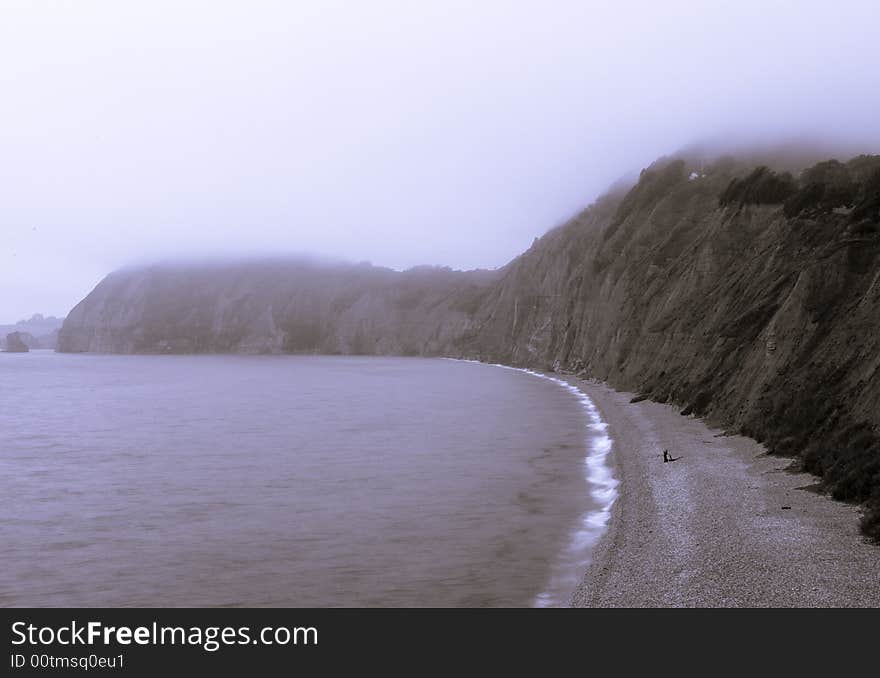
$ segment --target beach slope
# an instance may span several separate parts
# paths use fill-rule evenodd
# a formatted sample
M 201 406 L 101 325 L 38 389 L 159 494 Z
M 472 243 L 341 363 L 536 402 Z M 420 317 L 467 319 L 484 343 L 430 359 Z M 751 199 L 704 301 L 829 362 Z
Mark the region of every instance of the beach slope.
M 814 492 L 815 476 L 789 471 L 790 459 L 770 456 L 758 442 L 739 436 L 727 436 L 695 418 L 681 416 L 675 407 L 648 401 L 630 403 L 633 394 L 614 391 L 605 385 L 570 377 L 597 405 L 612 437 L 614 473 L 622 483 L 609 528 L 595 552 L 592 563 L 571 601 L 574 606 L 607 607 L 703 607 L 880 606 L 880 548 L 867 542 L 858 532 L 858 509 Z M 664 464 L 662 450 L 668 449 L 676 461 Z

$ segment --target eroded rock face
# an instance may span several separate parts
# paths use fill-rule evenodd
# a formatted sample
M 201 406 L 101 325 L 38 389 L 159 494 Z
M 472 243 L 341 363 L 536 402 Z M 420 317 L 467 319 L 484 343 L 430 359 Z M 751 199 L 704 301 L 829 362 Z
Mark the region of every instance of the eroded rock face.
M 455 272 L 448 269 L 423 268 L 400 272 L 363 265 L 322 265 L 300 260 L 208 265 L 199 267 L 163 266 L 111 274 L 69 314 L 59 336 L 59 350 L 122 353 L 206 353 L 211 352 L 435 355 L 444 351 L 469 325 L 469 316 L 462 304 L 485 288 L 494 276 L 486 272 Z
M 29 348 L 27 344 L 23 339 L 21 333 L 17 332 L 13 332 L 6 336 L 6 350 L 9 352 L 14 352 L 19 353 L 28 352 Z
M 547 367 L 555 364 L 668 403 L 765 442 L 772 451 L 800 456 L 806 468 L 822 476 L 836 498 L 880 502 L 880 446 L 876 434 L 880 421 L 880 230 L 876 208 L 878 195 L 862 191 L 863 210 L 811 205 L 789 218 L 782 204 L 740 204 L 719 206 L 718 196 L 731 179 L 719 171 L 688 181 L 684 169 L 675 162 L 647 173 L 616 209 L 598 213 L 595 208 L 543 239 L 510 266 L 473 319 L 478 330 L 471 350 L 494 360 Z

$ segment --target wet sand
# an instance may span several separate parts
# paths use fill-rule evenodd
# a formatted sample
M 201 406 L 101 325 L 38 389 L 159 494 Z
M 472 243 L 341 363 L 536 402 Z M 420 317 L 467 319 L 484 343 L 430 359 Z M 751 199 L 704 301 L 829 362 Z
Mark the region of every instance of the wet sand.
M 812 475 L 787 471 L 792 461 L 769 455 L 756 441 L 710 429 L 701 420 L 680 415 L 675 407 L 651 402 L 630 403 L 633 394 L 617 392 L 604 385 L 570 377 L 596 404 L 613 438 L 612 460 L 615 475 L 621 482 L 608 529 L 593 553 L 592 563 L 572 598 L 573 606 L 614 607 L 821 607 L 880 606 L 880 548 L 867 542 L 858 532 L 859 508 L 832 500 L 810 489 L 818 480 Z M 663 448 L 679 460 L 663 464 Z

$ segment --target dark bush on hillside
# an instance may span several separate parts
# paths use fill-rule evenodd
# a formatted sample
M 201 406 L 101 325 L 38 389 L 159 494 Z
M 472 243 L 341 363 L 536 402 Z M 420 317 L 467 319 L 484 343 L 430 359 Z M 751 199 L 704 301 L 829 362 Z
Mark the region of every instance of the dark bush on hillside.
M 785 201 L 783 210 L 786 217 L 792 218 L 797 216 L 806 210 L 812 210 L 817 208 L 820 204 L 825 192 L 824 184 L 811 183 L 799 190 Z
M 880 545 L 880 477 L 875 478 L 874 489 L 871 499 L 867 505 L 865 514 L 861 521 L 861 531 Z
M 763 165 L 757 168 L 744 178 L 732 180 L 719 199 L 719 206 L 734 205 L 759 204 L 778 204 L 784 202 L 796 189 L 795 182 L 789 173 L 778 174 Z
M 876 223 L 880 220 L 880 169 L 876 169 L 867 179 L 860 188 L 852 214 L 852 219 L 855 221 L 866 219 Z
M 858 187 L 854 183 L 846 166 L 835 160 L 828 160 L 817 164 L 804 172 L 803 178 L 805 184 L 820 184 L 824 186 L 824 191 L 819 205 L 827 210 L 832 208 L 851 205 L 855 199 Z
M 859 155 L 847 162 L 846 167 L 853 182 L 862 185 L 873 174 L 880 169 L 880 155 Z
M 871 174 L 866 180 L 863 185 L 860 193 L 860 197 L 864 198 L 868 197 L 877 198 L 880 193 L 880 168 L 879 168 Z
M 795 217 L 804 212 L 813 214 L 826 213 L 835 208 L 853 206 L 858 198 L 861 188 L 856 178 L 863 177 L 865 173 L 873 164 L 869 156 L 862 156 L 863 160 L 853 165 L 853 170 L 835 160 L 823 161 L 803 171 L 800 180 L 801 188 L 786 201 L 784 211 L 787 217 Z
M 848 207 L 852 206 L 856 198 L 856 186 L 852 184 L 842 186 L 826 185 L 823 197 L 821 203 L 825 209 L 832 209 L 838 207 Z
M 827 187 L 836 186 L 844 186 L 852 183 L 847 167 L 836 160 L 833 159 L 821 162 L 803 171 L 801 177 L 802 184 L 806 185 L 811 183 L 822 184 Z
M 822 487 L 838 500 L 860 503 L 865 501 L 866 513 L 861 525 L 864 533 L 880 542 L 880 436 L 869 423 L 847 424 L 837 421 L 833 402 L 815 395 L 786 403 L 774 412 L 772 429 L 768 430 L 768 447 L 775 455 L 800 456 L 803 470 L 822 477 Z M 743 427 L 742 434 L 754 437 L 758 431 Z
M 835 499 L 846 501 L 864 501 L 869 499 L 874 491 L 878 491 L 876 483 L 880 478 L 880 440 L 867 422 L 840 429 L 829 438 L 814 438 L 804 451 L 802 456 L 804 469 L 810 472 L 823 477 L 823 483 Z

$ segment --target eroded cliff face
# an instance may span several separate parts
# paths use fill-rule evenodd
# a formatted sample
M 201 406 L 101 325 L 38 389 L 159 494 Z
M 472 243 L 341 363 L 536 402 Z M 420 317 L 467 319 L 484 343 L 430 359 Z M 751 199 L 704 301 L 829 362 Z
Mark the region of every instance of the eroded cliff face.
M 675 162 L 650 171 L 613 211 L 593 209 L 541 241 L 509 266 L 476 316 L 468 349 L 490 360 L 576 371 L 659 401 L 679 404 L 683 410 L 765 442 L 776 453 L 800 456 L 806 469 L 819 474 L 836 498 L 880 502 L 880 446 L 876 433 L 880 424 L 880 227 L 877 216 L 878 193 L 863 192 L 853 207 L 812 206 L 788 218 L 784 204 L 719 204 L 719 197 L 732 178 L 720 168 L 700 173 Z M 866 531 L 879 535 L 877 513 L 865 518 Z
M 318 266 L 284 263 L 214 267 L 164 267 L 112 274 L 70 313 L 59 338 L 60 350 L 127 352 L 299 352 L 448 355 L 577 372 L 656 400 L 674 403 L 719 425 L 765 441 L 773 452 L 799 456 L 838 498 L 872 502 L 880 508 L 880 377 L 880 157 L 861 157 L 845 165 L 825 163 L 797 176 L 720 161 L 707 168 L 676 160 L 655 163 L 628 193 L 605 196 L 572 220 L 536 241 L 528 251 L 494 274 L 431 269 L 406 272 L 351 266 L 329 272 Z M 880 510 L 866 518 L 865 531 L 880 536 Z
M 59 350 L 68 352 L 141 353 L 336 353 L 382 355 L 437 355 L 458 335 L 467 330 L 471 320 L 460 304 L 487 285 L 492 276 L 484 272 L 458 273 L 445 269 L 415 269 L 402 273 L 365 265 L 325 265 L 290 259 L 286 261 L 188 266 L 165 265 L 114 273 L 105 278 L 68 316 L 59 338 Z
M 329 265 L 300 260 L 230 264 L 168 265 L 112 273 L 68 315 L 59 337 L 59 350 L 67 352 L 156 353 L 214 353 L 218 352 L 437 355 L 472 322 L 462 304 L 492 281 L 492 274 L 484 272 L 460 273 L 448 269 L 420 268 L 401 273 L 365 265 Z

